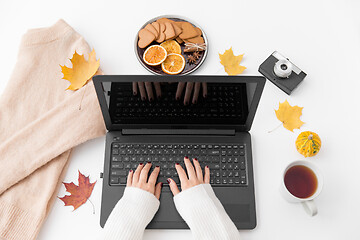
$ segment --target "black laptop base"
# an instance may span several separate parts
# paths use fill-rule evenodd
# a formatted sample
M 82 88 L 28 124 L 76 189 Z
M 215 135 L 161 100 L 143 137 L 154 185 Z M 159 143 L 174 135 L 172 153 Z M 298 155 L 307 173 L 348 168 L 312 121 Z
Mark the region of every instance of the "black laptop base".
M 247 174 L 246 179 L 246 184 L 234 183 L 234 185 L 212 185 L 216 195 L 223 205 L 226 211 L 237 227 L 239 229 L 255 229 L 256 223 L 255 202 L 253 178 L 253 169 L 251 151 L 251 143 L 250 134 L 245 132 L 240 132 L 233 135 L 223 136 L 225 135 L 215 135 L 211 136 L 207 135 L 149 135 L 122 135 L 120 131 L 107 132 L 103 180 L 103 188 L 100 225 L 103 227 L 112 210 L 118 201 L 122 196 L 125 186 L 119 182 L 118 184 L 111 184 L 112 158 L 112 146 L 114 142 L 121 144 L 127 144 L 131 143 L 159 145 L 164 144 L 188 144 L 201 145 L 205 144 L 210 145 L 243 145 L 245 148 L 246 170 Z M 173 196 L 168 186 L 166 184 L 162 190 L 160 201 L 160 207 L 154 218 L 147 227 L 149 229 L 187 229 L 188 227 L 176 210 L 173 200 Z M 200 164 L 203 160 L 199 158 Z M 114 138 L 119 140 L 114 141 Z
M 109 75 L 92 77 L 108 133 L 106 143 L 101 216 L 101 227 L 105 224 L 107 218 L 118 201 L 122 196 L 125 186 L 125 177 L 129 169 L 133 169 L 141 162 L 146 163 L 148 158 L 155 165 L 159 164 L 164 171 L 158 178 L 163 182 L 170 174 L 175 181 L 179 181 L 173 169 L 174 163 L 180 160 L 185 156 L 198 158 L 201 165 L 210 165 L 210 171 L 216 169 L 210 179 L 214 190 L 231 219 L 239 229 L 253 229 L 256 225 L 256 220 L 253 169 L 251 151 L 251 141 L 249 133 L 263 89 L 265 82 L 264 77 L 252 76 L 166 76 L 144 75 Z M 164 183 L 159 210 L 147 228 L 170 229 L 188 228 L 175 209 L 173 198 L 168 186 Z M 135 91 L 145 85 L 149 92 L 155 92 L 154 86 L 159 83 L 161 88 L 161 96 L 154 99 L 144 99 Z M 216 147 L 217 157 L 205 156 L 201 150 L 213 151 L 212 146 Z M 217 149 L 225 147 L 229 156 L 224 160 Z M 195 154 L 178 155 L 180 149 L 187 149 Z M 175 151 L 166 156 L 165 147 L 170 149 L 176 145 Z M 242 146 L 245 151 L 244 155 L 238 151 Z M 233 156 L 232 151 L 239 153 L 239 158 Z M 186 86 L 186 90 L 180 92 L 181 86 Z M 152 150 L 162 150 L 153 155 Z M 207 147 L 199 149 L 203 144 Z M 144 149 L 149 146 L 149 151 Z

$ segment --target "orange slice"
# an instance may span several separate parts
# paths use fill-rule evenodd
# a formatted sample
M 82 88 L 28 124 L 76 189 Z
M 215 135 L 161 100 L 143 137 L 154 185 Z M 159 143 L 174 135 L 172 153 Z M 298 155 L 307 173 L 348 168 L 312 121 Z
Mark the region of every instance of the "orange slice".
M 160 44 L 160 46 L 164 47 L 166 50 L 168 54 L 174 53 L 181 54 L 181 48 L 179 44 L 174 40 L 170 40 L 166 41 Z
M 163 71 L 168 74 L 174 75 L 178 74 L 183 71 L 183 70 L 185 66 L 185 60 L 183 56 L 179 54 L 174 53 L 170 53 L 172 54 L 169 54 L 164 62 L 163 61 L 161 66 Z
M 167 57 L 167 52 L 164 47 L 163 47 L 159 45 L 152 45 L 146 49 L 143 55 L 143 59 L 146 64 L 153 66 L 160 65 Z

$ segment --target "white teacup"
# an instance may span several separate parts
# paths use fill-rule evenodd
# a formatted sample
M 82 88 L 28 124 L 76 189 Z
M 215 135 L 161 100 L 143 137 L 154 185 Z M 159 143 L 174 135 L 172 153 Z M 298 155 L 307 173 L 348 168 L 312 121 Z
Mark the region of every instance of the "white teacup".
M 289 202 L 296 203 L 302 203 L 305 210 L 310 216 L 316 215 L 318 211 L 314 200 L 320 193 L 322 189 L 323 185 L 323 178 L 321 173 L 316 166 L 308 161 L 300 160 L 299 161 L 295 161 L 289 164 L 285 169 L 282 176 L 282 180 L 280 188 L 281 195 Z M 315 184 L 315 179 L 316 181 L 316 187 Z

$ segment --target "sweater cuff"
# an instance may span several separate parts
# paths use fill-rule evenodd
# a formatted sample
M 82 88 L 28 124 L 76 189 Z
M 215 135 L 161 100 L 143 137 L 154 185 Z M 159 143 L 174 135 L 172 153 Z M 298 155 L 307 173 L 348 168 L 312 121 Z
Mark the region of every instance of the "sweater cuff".
M 204 239 L 208 240 L 213 239 L 239 240 L 239 234 L 234 224 L 228 216 L 220 202 L 215 195 L 209 184 L 201 184 L 183 191 L 176 195 L 174 198 L 175 205 L 179 213 L 186 222 L 192 231 L 194 239 L 200 240 Z
M 208 220 L 217 218 L 217 214 L 216 207 L 211 199 L 206 192 L 206 191 L 202 183 L 198 185 L 193 187 L 185 190 L 174 196 L 174 202 L 177 209 L 182 218 L 186 221 L 190 228 L 198 223 L 203 221 L 203 219 L 208 219 Z
M 222 225 L 220 221 L 220 217 L 215 205 L 211 199 L 206 192 L 206 191 L 202 183 L 189 189 L 183 191 L 176 195 L 174 198 L 175 205 L 179 213 L 186 222 L 190 228 L 195 239 L 215 239 L 220 236 L 224 236 L 224 234 L 218 232 Z M 221 232 L 225 229 L 220 229 Z
M 114 208 L 107 221 L 104 228 L 105 235 L 105 239 L 142 239 L 143 233 L 146 227 L 152 219 L 157 211 L 160 203 L 158 199 L 152 194 L 146 191 L 139 188 L 133 187 L 126 187 L 123 196 L 119 201 Z
M 225 211 L 225 210 L 222 204 L 218 198 L 216 196 L 214 191 L 213 190 L 213 189 L 210 184 L 203 184 L 203 186 L 205 190 L 209 196 L 212 200 L 219 211 Z

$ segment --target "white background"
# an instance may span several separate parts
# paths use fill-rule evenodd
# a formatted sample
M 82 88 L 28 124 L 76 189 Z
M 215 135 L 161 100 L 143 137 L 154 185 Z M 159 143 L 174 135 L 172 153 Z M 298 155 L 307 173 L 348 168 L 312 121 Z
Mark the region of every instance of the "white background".
M 219 62 L 218 53 L 222 53 L 232 45 L 235 55 L 245 53 L 242 64 L 247 67 L 245 75 L 258 75 L 258 67 L 274 50 L 278 50 L 308 74 L 305 80 L 291 96 L 286 95 L 271 83 L 267 81 L 251 132 L 252 136 L 258 225 L 256 229 L 249 231 L 240 231 L 242 239 L 348 239 L 360 239 L 359 225 L 360 209 L 360 160 L 358 156 L 360 114 L 359 110 L 360 22 L 360 2 L 347 0 L 335 1 L 240 1 L 122 1 L 18 1 L 0 1 L 0 94 L 5 87 L 14 67 L 21 36 L 30 28 L 51 26 L 61 17 L 81 34 L 96 51 L 101 60 L 101 66 L 106 74 L 149 74 L 140 64 L 134 55 L 133 42 L 137 32 L 144 22 L 159 15 L 170 14 L 183 15 L 197 22 L 207 34 L 210 45 L 208 57 L 196 74 L 225 74 Z M 64 181 L 77 183 L 77 169 L 90 176 L 91 181 L 97 180 L 91 199 L 96 208 L 96 214 L 92 215 L 92 207 L 89 202 L 73 212 L 71 207 L 64 207 L 63 202 L 57 199 L 39 235 L 39 240 L 76 239 L 94 239 L 102 230 L 99 225 L 102 181 L 99 176 L 103 166 L 104 142 L 104 136 L 76 147 L 72 155 L 70 165 Z M 292 161 L 304 158 L 296 151 L 294 142 L 298 134 L 305 130 L 312 130 L 320 135 L 323 145 L 318 155 L 308 159 L 319 167 L 324 176 L 324 189 L 316 201 L 320 213 L 314 218 L 307 216 L 299 204 L 291 204 L 282 199 L 278 190 L 283 169 Z M 290 132 L 282 127 L 271 133 L 267 132 L 279 124 L 274 111 L 286 98 L 291 104 L 304 107 L 301 119 L 306 123 L 301 129 Z M 153 230 L 145 232 L 145 239 L 189 239 L 192 234 L 188 230 Z M 65 188 L 61 186 L 58 196 L 65 195 Z

